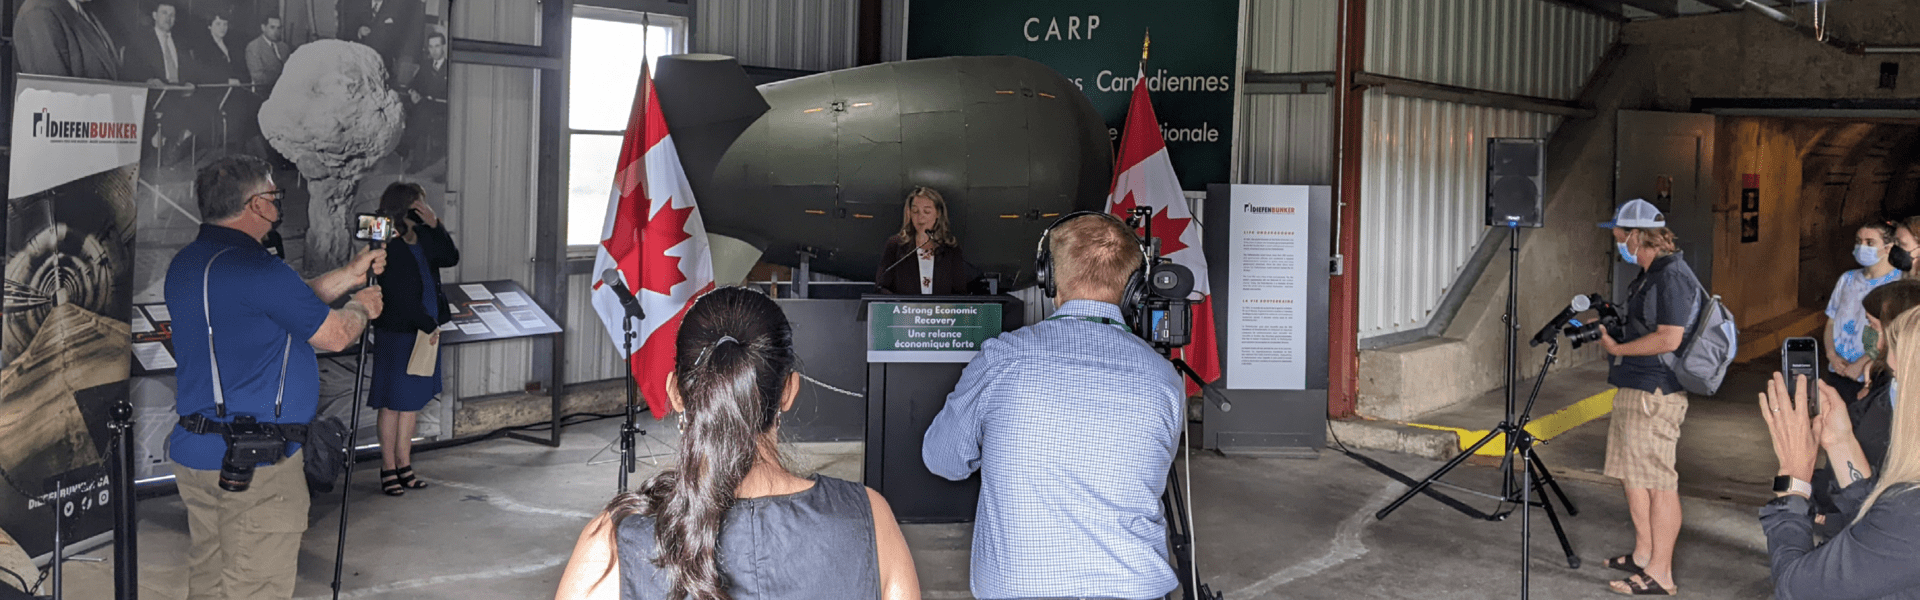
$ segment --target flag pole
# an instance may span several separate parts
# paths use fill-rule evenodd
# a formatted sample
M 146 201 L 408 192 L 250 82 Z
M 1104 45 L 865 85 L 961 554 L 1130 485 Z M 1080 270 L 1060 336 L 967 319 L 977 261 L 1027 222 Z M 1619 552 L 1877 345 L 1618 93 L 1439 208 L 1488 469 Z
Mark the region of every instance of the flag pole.
M 1148 60 L 1148 56 L 1150 47 L 1150 28 L 1148 28 L 1144 34 L 1141 64 L 1141 68 L 1144 69 L 1144 63 Z

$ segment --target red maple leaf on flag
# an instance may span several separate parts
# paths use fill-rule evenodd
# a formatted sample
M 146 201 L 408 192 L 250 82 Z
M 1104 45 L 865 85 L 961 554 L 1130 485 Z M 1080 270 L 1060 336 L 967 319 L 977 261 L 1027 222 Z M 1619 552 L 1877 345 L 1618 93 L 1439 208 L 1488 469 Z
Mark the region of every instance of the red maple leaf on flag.
M 610 257 L 622 266 L 626 266 L 639 251 L 639 235 L 622 235 L 617 233 L 601 242 Z M 630 209 L 617 210 L 613 232 L 639 232 L 644 218 L 640 210 Z M 598 284 L 596 279 L 596 289 Z
M 647 244 L 654 251 L 649 253 L 653 258 L 642 269 L 641 288 L 671 297 L 671 287 L 688 280 L 680 267 L 682 258 L 668 254 L 667 250 L 692 237 L 686 231 L 687 223 L 696 207 L 674 208 L 670 197 L 665 201 L 667 206 L 656 216 L 649 220 L 643 233 Z
M 1133 191 L 1129 190 L 1122 200 L 1114 204 L 1110 209 L 1110 213 L 1124 221 L 1130 217 L 1131 210 L 1137 207 Z

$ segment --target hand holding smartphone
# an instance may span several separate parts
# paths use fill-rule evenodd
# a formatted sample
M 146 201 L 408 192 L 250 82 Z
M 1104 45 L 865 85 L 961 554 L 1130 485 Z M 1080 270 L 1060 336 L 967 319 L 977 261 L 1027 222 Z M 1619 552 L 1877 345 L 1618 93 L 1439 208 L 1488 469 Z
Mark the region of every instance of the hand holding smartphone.
M 1811 388 L 1807 392 L 1809 415 L 1819 416 L 1822 402 L 1818 391 L 1820 350 L 1818 340 L 1810 337 L 1795 337 L 1784 340 L 1782 350 L 1782 373 L 1786 376 L 1789 399 L 1797 397 L 1798 376 L 1804 375 Z

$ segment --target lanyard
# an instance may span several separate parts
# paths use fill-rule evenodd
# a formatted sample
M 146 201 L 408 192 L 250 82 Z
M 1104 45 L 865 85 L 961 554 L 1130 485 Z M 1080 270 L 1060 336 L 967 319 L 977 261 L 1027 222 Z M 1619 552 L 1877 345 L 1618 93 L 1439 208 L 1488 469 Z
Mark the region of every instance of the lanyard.
M 1095 316 L 1069 315 L 1056 315 L 1043 320 L 1049 321 L 1056 320 L 1075 320 L 1084 321 L 1116 326 L 1131 334 L 1132 330 L 1130 326 L 1120 321 L 1105 317 Z

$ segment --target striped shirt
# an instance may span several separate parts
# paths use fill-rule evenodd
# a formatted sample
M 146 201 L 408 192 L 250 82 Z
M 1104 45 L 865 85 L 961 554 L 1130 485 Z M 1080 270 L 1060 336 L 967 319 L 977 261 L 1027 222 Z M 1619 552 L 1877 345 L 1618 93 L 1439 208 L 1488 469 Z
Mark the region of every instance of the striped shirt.
M 1169 362 L 1119 324 L 1119 308 L 1103 302 L 1076 300 L 1063 304 L 1052 319 L 988 340 L 964 372 L 925 436 L 922 459 L 933 473 L 957 481 L 980 469 L 983 481 L 972 546 L 971 594 L 982 600 L 1039 597 L 1159 598 L 1177 587 L 1166 553 L 1166 519 L 1160 503 L 1179 438 L 1184 398 L 1180 380 Z

